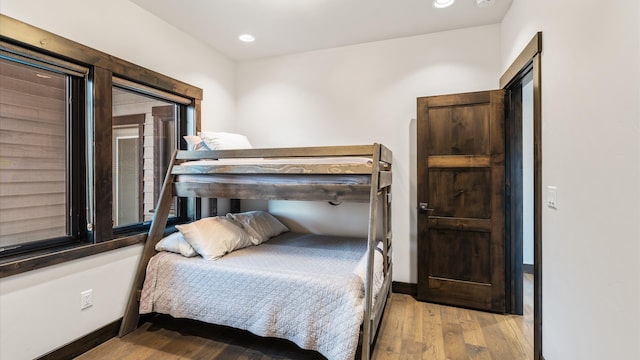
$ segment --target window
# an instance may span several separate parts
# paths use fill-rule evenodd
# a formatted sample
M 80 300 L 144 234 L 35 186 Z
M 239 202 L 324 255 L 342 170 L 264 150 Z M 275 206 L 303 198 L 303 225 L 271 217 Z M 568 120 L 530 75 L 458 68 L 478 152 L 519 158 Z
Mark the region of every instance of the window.
M 151 221 L 170 159 L 178 145 L 177 138 L 180 108 L 180 104 L 119 87 L 113 86 L 113 135 L 112 154 L 113 170 L 113 215 L 115 231 L 129 229 Z M 176 216 L 177 203 L 175 198 L 170 216 Z M 127 83 L 132 88 L 135 84 Z
M 181 136 L 198 131 L 202 90 L 198 88 L 20 22 L 0 14 L 0 114 L 0 266 L 5 276 L 136 243 L 148 229 L 171 157 L 175 149 L 186 146 Z M 171 222 L 182 222 L 194 216 L 197 202 L 189 199 L 174 199 Z M 55 249 L 72 247 L 78 244 L 94 245 L 56 255 Z M 53 258 L 32 258 L 37 251 Z M 41 43 L 32 39 L 48 39 Z
M 0 254 L 23 252 L 34 248 L 76 241 L 81 236 L 85 213 L 80 213 L 84 199 L 84 185 L 80 184 L 84 166 L 74 154 L 82 152 L 83 136 L 77 134 L 84 132 L 83 117 L 78 104 L 84 103 L 84 73 L 86 69 L 75 67 L 76 71 L 54 64 L 50 64 L 9 51 L 3 46 L 0 55 Z

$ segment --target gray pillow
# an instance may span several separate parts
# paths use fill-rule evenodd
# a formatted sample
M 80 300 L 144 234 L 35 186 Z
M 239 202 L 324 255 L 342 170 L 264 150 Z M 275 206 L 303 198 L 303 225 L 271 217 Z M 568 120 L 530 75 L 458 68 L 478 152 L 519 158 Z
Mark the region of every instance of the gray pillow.
M 206 260 L 215 260 L 220 258 L 226 254 L 238 249 L 252 245 L 250 237 L 242 228 L 232 221 L 222 216 L 205 218 L 188 224 L 180 225 L 176 225 L 176 227 L 184 237 L 187 242 Z
M 235 213 L 236 214 L 230 213 L 226 216 L 239 224 L 250 236 L 253 244 L 258 245 L 268 240 L 273 237 L 285 232 L 289 231 L 289 229 L 272 215 L 264 211 L 249 211 L 251 212 Z

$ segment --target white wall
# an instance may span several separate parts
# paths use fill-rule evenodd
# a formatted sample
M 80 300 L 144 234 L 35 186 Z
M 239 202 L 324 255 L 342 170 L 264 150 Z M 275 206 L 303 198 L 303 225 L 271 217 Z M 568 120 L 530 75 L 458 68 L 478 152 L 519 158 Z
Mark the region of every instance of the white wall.
M 0 345 L 0 359 L 33 359 L 66 344 L 122 317 L 137 264 L 140 257 L 142 246 L 138 245 L 124 248 L 62 264 L 7 277 L 0 280 Z M 80 292 L 93 289 L 93 306 L 80 311 Z
M 55 0 L 1 0 L 0 8 L 1 13 L 110 54 L 201 88 L 205 91 L 202 105 L 203 129 L 232 129 L 235 115 L 235 64 L 215 51 L 181 32 L 127 0 Z M 127 248 L 1 279 L 0 288 L 0 359 L 30 359 L 51 351 L 122 317 L 131 282 L 141 251 L 141 245 Z M 95 306 L 83 311 L 79 311 L 80 291 L 93 289 Z
M 500 74 L 499 25 L 493 25 L 468 29 L 370 43 L 239 63 L 237 69 L 237 131 L 247 134 L 255 147 L 364 144 L 379 142 L 389 147 L 394 153 L 393 206 L 394 258 L 394 280 L 411 283 L 417 282 L 415 138 L 416 134 L 416 97 L 491 89 L 497 88 Z M 315 204 L 272 202 L 268 210 L 284 218 L 285 222 L 295 220 L 294 226 L 322 233 L 366 233 L 367 207 L 344 204 L 336 207 L 321 203 Z
M 543 354 L 546 360 L 639 359 L 640 355 L 640 173 L 640 12 L 638 1 L 515 0 L 502 23 L 502 65 L 505 70 L 537 31 L 543 31 L 542 76 L 542 166 L 543 186 L 558 186 L 558 210 L 543 207 L 542 225 L 543 249 Z

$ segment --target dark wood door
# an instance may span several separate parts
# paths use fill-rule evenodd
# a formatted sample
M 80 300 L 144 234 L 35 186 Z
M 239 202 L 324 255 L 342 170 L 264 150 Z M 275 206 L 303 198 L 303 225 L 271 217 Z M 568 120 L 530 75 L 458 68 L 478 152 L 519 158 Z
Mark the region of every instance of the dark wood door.
M 504 196 L 505 173 L 504 90 L 478 92 L 418 98 L 417 120 L 418 231 L 418 300 L 499 312 L 505 312 L 505 211 Z

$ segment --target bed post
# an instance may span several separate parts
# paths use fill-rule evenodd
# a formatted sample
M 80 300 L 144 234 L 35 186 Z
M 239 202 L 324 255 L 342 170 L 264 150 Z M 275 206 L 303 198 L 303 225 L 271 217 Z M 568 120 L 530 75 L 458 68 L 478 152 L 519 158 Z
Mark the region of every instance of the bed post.
M 372 310 L 372 293 L 374 254 L 376 246 L 377 218 L 380 163 L 380 156 L 381 148 L 378 143 L 373 144 L 372 169 L 370 189 L 370 194 L 367 251 L 367 268 L 365 279 L 365 297 L 363 323 L 362 352 L 362 360 L 368 360 L 371 358 Z
M 137 328 L 139 319 L 139 307 L 140 295 L 145 277 L 146 269 L 148 263 L 150 259 L 155 253 L 155 245 L 163 236 L 170 210 L 173 191 L 173 178 L 172 169 L 176 159 L 177 150 L 175 150 L 172 156 L 165 178 L 149 231 L 131 289 L 118 336 L 121 337 L 129 333 Z

